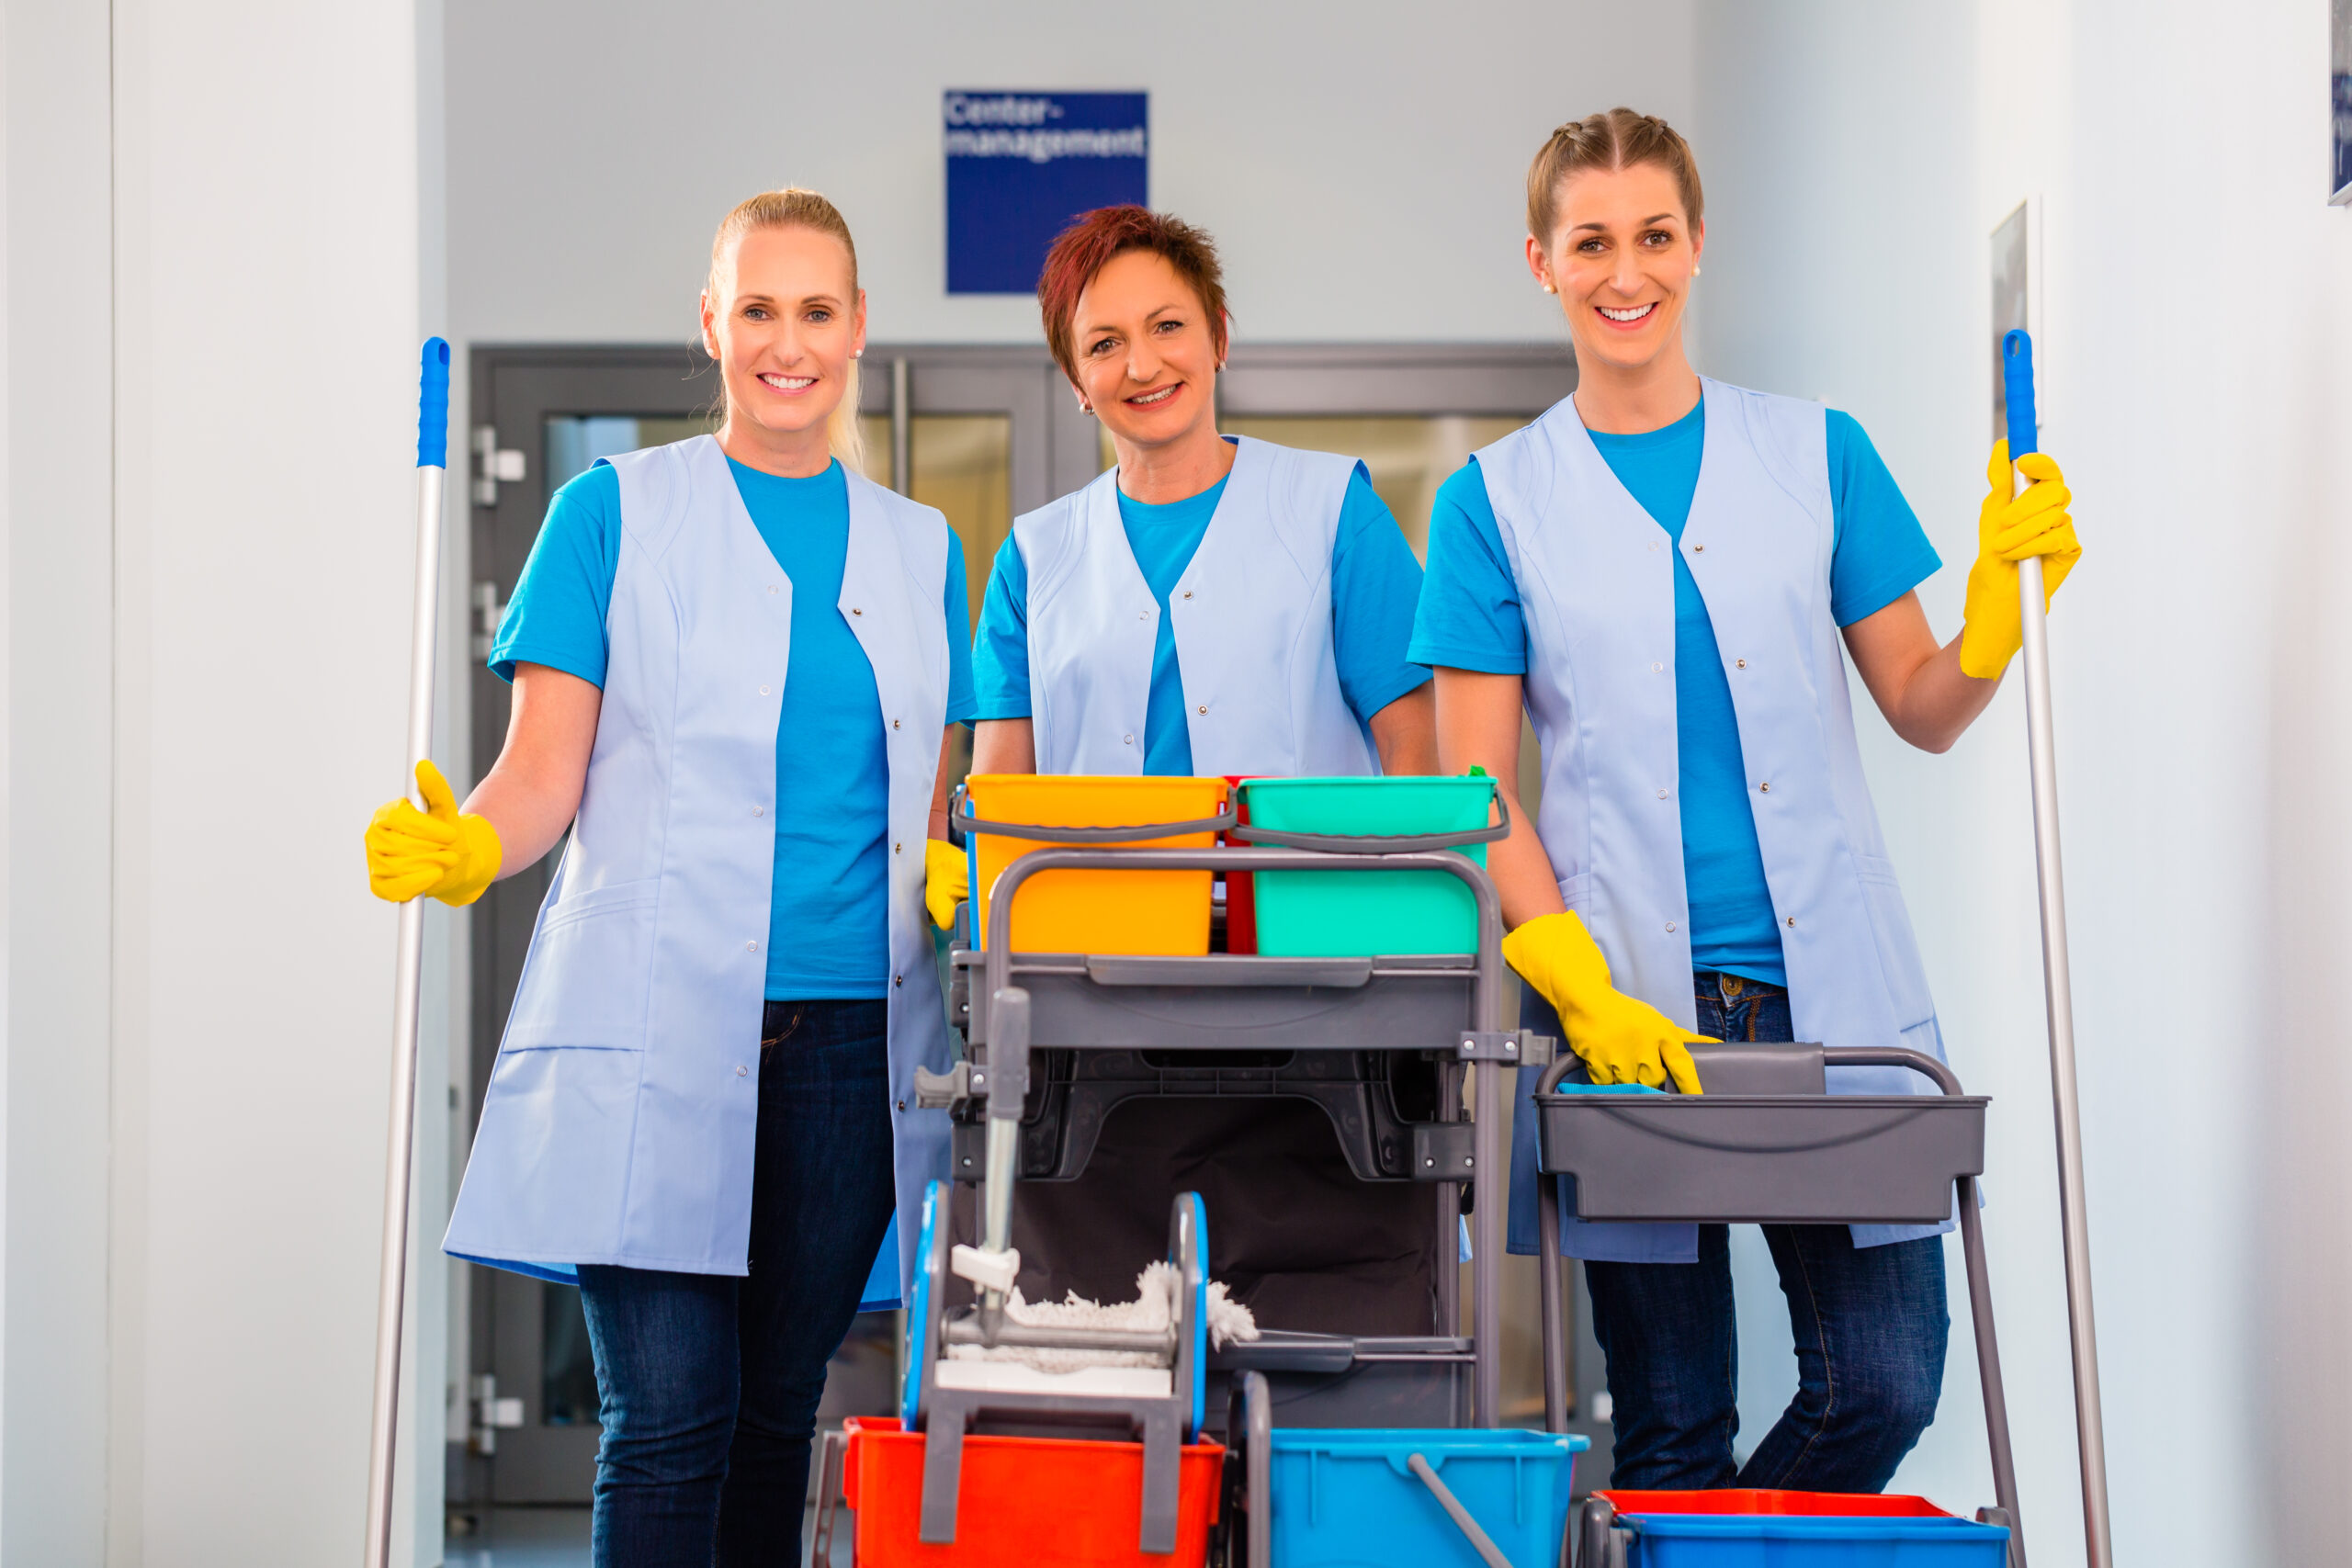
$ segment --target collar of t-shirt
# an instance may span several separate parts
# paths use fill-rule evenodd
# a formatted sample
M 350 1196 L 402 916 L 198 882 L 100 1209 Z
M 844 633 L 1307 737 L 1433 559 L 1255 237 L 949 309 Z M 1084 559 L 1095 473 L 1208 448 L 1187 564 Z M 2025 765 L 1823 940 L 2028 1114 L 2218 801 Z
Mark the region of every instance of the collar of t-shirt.
M 1634 499 L 1678 543 L 1690 513 L 1699 476 L 1704 439 L 1704 399 L 1686 415 L 1660 429 L 1634 434 L 1589 433 L 1596 449 Z
M 1136 501 L 1119 490 L 1118 503 L 1123 525 L 1138 567 L 1156 598 L 1164 602 L 1193 557 L 1209 524 L 1228 479 L 1223 479 L 1198 494 L 1171 502 L 1149 503 Z

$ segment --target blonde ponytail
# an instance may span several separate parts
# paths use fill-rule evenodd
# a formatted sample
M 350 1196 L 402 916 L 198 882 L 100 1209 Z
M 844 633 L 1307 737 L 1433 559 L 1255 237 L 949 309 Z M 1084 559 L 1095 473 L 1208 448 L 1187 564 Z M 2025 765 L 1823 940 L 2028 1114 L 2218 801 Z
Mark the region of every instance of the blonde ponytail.
M 714 301 L 722 298 L 720 269 L 730 249 L 751 231 L 763 229 L 798 226 L 834 237 L 842 243 L 849 256 L 852 309 L 859 289 L 856 253 L 849 227 L 837 208 L 820 193 L 797 186 L 763 192 L 738 204 L 722 221 L 714 239 L 707 289 Z M 859 362 L 854 358 L 847 365 L 842 398 L 827 422 L 829 450 L 847 468 L 865 474 L 865 453 L 860 417 L 861 378 Z

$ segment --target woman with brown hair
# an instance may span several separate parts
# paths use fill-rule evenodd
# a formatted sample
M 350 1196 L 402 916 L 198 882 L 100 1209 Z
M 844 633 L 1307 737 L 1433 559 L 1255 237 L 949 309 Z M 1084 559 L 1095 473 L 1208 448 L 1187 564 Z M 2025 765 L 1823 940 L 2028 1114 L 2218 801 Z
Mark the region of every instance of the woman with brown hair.
M 502 756 L 460 811 L 436 771 L 419 768 L 428 813 L 392 802 L 368 829 L 371 881 L 379 897 L 464 902 L 571 836 L 541 909 L 445 1246 L 455 1256 L 581 1287 L 604 1420 L 595 1487 L 594 1562 L 637 1568 L 797 1562 L 814 1417 L 827 1371 L 897 1213 L 900 1238 L 885 1277 L 903 1285 L 925 1185 L 948 1174 L 945 1114 L 915 1108 L 914 1071 L 948 1066 L 948 1043 L 922 903 L 925 838 L 944 831 L 944 728 L 971 716 L 964 564 L 942 515 L 869 482 L 858 470 L 856 371 L 867 316 L 848 225 L 821 195 L 784 189 L 745 200 L 719 226 L 702 305 L 703 344 L 719 367 L 726 413 L 718 434 L 605 460 L 559 491 L 500 629 L 491 667 L 516 688 Z
M 1429 674 L 1405 656 L 1421 574 L 1402 534 L 1357 459 L 1219 433 L 1216 388 L 1230 343 L 1221 265 L 1208 234 L 1171 216 L 1125 205 L 1083 214 L 1053 244 L 1038 285 L 1046 338 L 1076 398 L 1109 434 L 1117 463 L 1091 484 L 1019 519 L 993 565 L 974 656 L 978 705 L 973 772 L 1180 775 L 1430 773 L 1437 765 Z M 1430 1332 L 1438 1268 L 1452 1266 L 1454 1238 L 1439 1236 L 1426 1188 L 1358 1181 L 1320 1110 L 1300 1100 L 1170 1099 L 1131 1100 L 1114 1116 L 1083 1178 L 1022 1188 L 1014 1227 L 1030 1295 L 1125 1296 L 1139 1264 L 1163 1248 L 1170 1198 L 1197 1189 L 1208 1204 L 1213 1269 L 1267 1325 L 1370 1334 Z M 935 911 L 958 896 L 963 866 L 944 862 Z

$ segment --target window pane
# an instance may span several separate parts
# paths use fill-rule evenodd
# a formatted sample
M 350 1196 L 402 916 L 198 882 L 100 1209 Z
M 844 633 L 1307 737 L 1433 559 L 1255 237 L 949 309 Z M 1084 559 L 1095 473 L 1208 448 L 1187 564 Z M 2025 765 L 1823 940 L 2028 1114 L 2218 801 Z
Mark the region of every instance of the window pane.
M 1318 417 L 1315 416 L 1248 416 L 1220 421 L 1226 433 L 1248 435 L 1290 446 L 1353 456 L 1365 463 L 1374 489 L 1390 509 L 1417 557 L 1425 558 L 1428 523 L 1438 488 L 1478 449 L 1525 424 L 1526 419 L 1509 417 L 1419 416 Z
M 712 417 L 644 418 L 625 415 L 554 416 L 545 420 L 544 459 L 549 494 L 593 466 L 597 459 L 715 431 L 718 421 Z

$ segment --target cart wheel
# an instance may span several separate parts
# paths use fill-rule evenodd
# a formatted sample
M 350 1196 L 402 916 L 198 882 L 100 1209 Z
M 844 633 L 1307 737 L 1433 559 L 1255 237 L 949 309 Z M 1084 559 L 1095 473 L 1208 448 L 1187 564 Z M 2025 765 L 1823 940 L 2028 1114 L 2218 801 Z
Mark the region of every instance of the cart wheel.
M 933 1342 L 936 1314 L 932 1310 L 934 1301 L 944 1302 L 948 1232 L 944 1212 L 948 1200 L 947 1184 L 934 1180 L 927 1187 L 916 1251 L 918 1262 L 907 1319 L 909 1348 L 899 1401 L 899 1416 L 904 1430 L 916 1430 L 926 1369 L 938 1347 Z
M 1178 1353 L 1174 1373 L 1178 1391 L 1185 1394 L 1189 1405 L 1184 1418 L 1185 1441 L 1197 1441 L 1204 1425 L 1206 1393 L 1208 1252 L 1204 1204 L 1197 1191 L 1179 1194 L 1173 1203 L 1169 1257 L 1179 1280 L 1174 1316 L 1178 1336 Z

